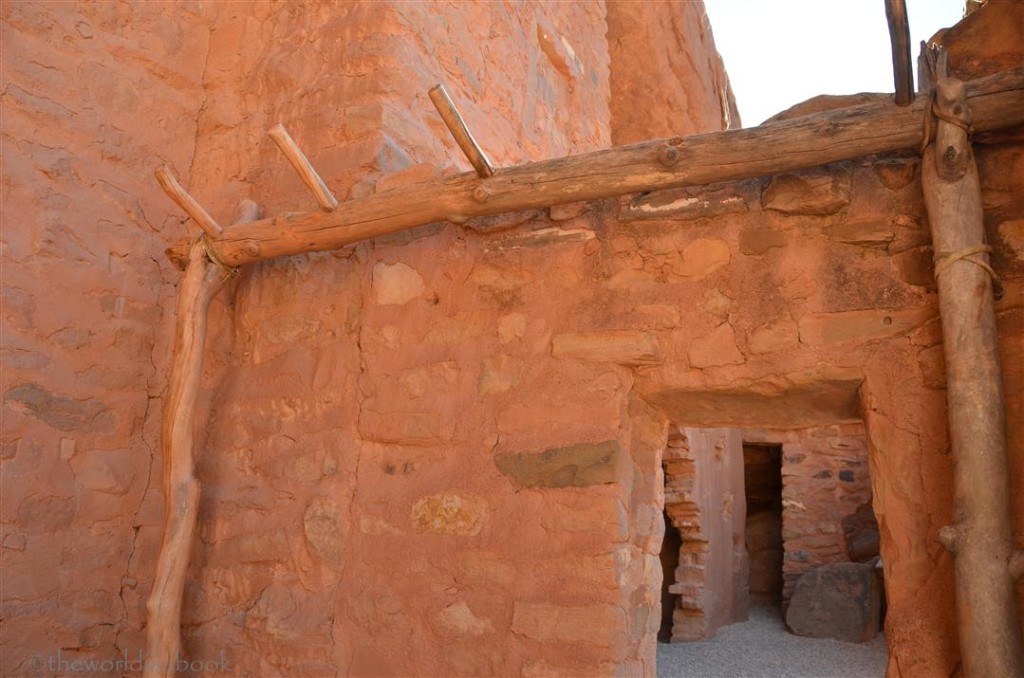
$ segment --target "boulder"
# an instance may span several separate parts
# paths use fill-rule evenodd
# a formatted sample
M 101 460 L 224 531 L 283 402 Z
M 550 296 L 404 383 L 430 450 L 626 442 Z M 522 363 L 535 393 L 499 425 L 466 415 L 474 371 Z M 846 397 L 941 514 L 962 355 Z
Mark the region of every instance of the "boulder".
M 832 638 L 848 642 L 862 643 L 876 637 L 880 627 L 882 596 L 881 576 L 873 565 L 858 563 L 836 563 L 816 568 L 805 573 L 798 581 L 786 612 L 786 624 L 789 630 L 796 635 L 819 638 Z

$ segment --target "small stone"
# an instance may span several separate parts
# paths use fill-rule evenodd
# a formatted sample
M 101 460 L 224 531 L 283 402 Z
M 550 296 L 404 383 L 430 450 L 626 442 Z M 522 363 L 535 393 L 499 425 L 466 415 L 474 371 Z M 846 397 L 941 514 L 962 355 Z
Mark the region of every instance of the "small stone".
M 491 620 L 475 616 L 466 603 L 461 601 L 445 608 L 437 617 L 437 622 L 441 630 L 451 635 L 477 637 L 494 631 Z
M 487 505 L 482 499 L 451 494 L 438 494 L 423 498 L 414 505 L 412 511 L 412 520 L 414 529 L 419 532 L 430 532 L 443 535 L 472 536 L 479 534 L 486 516 Z
M 500 394 L 509 391 L 519 383 L 526 363 L 522 359 L 502 354 L 485 358 L 478 383 L 478 392 L 480 396 Z
M 766 228 L 747 228 L 740 233 L 740 250 L 744 255 L 753 256 L 763 255 L 774 248 L 782 248 L 789 242 L 789 236 L 784 232 Z
M 694 341 L 688 353 L 690 365 L 696 368 L 703 368 L 744 363 L 744 358 L 737 345 L 733 328 L 729 323 L 722 323 L 708 334 Z
M 320 496 L 314 499 L 306 510 L 303 520 L 303 527 L 305 536 L 311 551 L 327 562 L 333 565 L 340 565 L 342 561 L 342 548 L 343 544 L 342 523 L 337 505 L 329 498 Z
M 919 163 L 918 159 L 892 160 L 888 161 L 876 159 L 871 165 L 874 172 L 884 186 L 891 190 L 898 190 L 909 184 L 915 177 Z
M 377 303 L 381 305 L 403 305 L 423 295 L 426 289 L 422 276 L 416 271 L 401 262 L 391 265 L 379 261 L 374 267 L 373 272 L 372 288 Z
M 582 214 L 587 209 L 587 203 L 583 202 L 576 202 L 572 203 L 561 204 L 550 207 L 549 212 L 550 219 L 553 221 L 566 221 L 574 218 Z
M 731 258 L 731 254 L 728 242 L 721 239 L 699 238 L 686 246 L 680 253 L 681 263 L 673 266 L 672 271 L 675 275 L 695 280 L 701 280 L 728 264 Z
M 76 447 L 76 442 L 74 439 L 62 438 L 59 445 L 59 459 L 64 460 L 69 460 L 74 456 Z
M 830 171 L 780 175 L 773 178 L 762 195 L 762 205 L 764 209 L 790 214 L 824 216 L 836 213 L 849 203 L 852 172 L 849 168 L 837 168 Z
M 3 548 L 19 551 L 24 551 L 27 545 L 27 538 L 25 534 L 8 534 L 3 537 L 2 544 Z

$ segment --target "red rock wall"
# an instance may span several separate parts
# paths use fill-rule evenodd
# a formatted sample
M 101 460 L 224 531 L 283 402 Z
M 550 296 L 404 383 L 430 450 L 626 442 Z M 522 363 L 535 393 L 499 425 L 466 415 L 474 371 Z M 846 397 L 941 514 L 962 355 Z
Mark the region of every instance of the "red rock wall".
M 439 224 L 327 254 L 288 258 L 247 268 L 213 308 L 198 468 L 205 494 L 185 603 L 185 652 L 194 657 L 226 656 L 235 671 L 257 674 L 652 674 L 660 581 L 661 455 L 669 420 L 708 426 L 796 428 L 865 420 L 889 595 L 888 634 L 893 675 L 950 675 L 957 660 L 949 560 L 934 535 L 951 518 L 941 354 L 915 161 L 891 159 L 704 191 L 663 194 L 657 209 L 637 210 L 611 202 L 455 225 Z M 153 464 L 177 280 L 160 251 L 183 234 L 180 218 L 149 178 L 153 166 L 167 160 L 214 215 L 225 221 L 240 197 L 256 198 L 270 213 L 309 209 L 313 202 L 264 135 L 269 125 L 284 121 L 340 199 L 466 167 L 426 100 L 428 86 L 445 79 L 481 143 L 499 164 L 603 147 L 615 139 L 616 73 L 601 4 L 418 4 L 268 5 L 4 5 L 4 26 L 4 290 L 3 563 L 4 567 L 4 673 L 27 673 L 32 655 L 107 658 L 138 649 L 162 521 L 159 464 Z M 1016 539 L 1022 544 L 1024 455 L 1022 344 L 1021 148 L 1010 145 L 981 151 L 989 233 L 1008 292 L 998 304 L 1009 412 Z
M 213 17 L 204 6 L 155 3 L 4 3 L 0 27 L 3 66 L 2 118 L 2 354 L 2 444 L 0 448 L 3 618 L 1 675 L 51 675 L 59 667 L 49 661 L 112 656 L 138 622 L 135 590 L 152 578 L 151 558 L 138 570 L 137 530 L 162 519 L 153 472 L 172 318 L 174 284 L 180 277 L 161 252 L 183 232 L 181 218 L 151 178 L 154 167 L 166 160 L 187 173 L 196 143 L 196 123 L 204 97 L 202 71 L 210 36 L 204 27 Z

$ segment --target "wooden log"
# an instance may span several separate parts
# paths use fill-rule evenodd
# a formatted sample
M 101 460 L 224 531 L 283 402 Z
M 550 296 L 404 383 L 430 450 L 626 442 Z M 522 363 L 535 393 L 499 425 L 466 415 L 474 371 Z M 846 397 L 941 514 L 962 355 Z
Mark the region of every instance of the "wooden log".
M 927 147 L 922 165 L 922 183 L 936 257 L 936 276 L 947 374 L 949 423 L 954 469 L 954 524 L 943 529 L 938 538 L 953 554 L 960 645 L 965 678 L 1024 675 L 1024 652 L 1014 590 L 1014 570 L 1019 567 L 1013 550 L 1009 510 L 1009 490 L 1005 427 L 1005 408 L 993 296 L 993 280 L 984 241 L 982 200 L 978 171 L 969 137 L 970 111 L 962 82 L 942 77 L 936 84 L 937 129 L 935 142 Z
M 201 239 L 193 239 L 189 254 L 189 262 L 178 292 L 177 323 L 161 432 L 161 451 L 163 462 L 163 489 L 166 507 L 164 534 L 152 590 L 147 602 L 146 655 L 145 678 L 171 677 L 175 675 L 180 646 L 181 604 L 190 551 L 195 532 L 200 493 L 200 486 L 194 475 L 193 443 L 194 409 L 200 383 L 209 304 L 227 277 L 223 269 L 211 262 Z M 259 208 L 251 201 L 243 201 L 236 222 L 252 220 L 259 217 Z
M 642 143 L 509 168 L 483 180 L 472 173 L 397 188 L 346 203 L 343 210 L 278 216 L 232 229 L 213 241 L 224 262 L 233 266 L 291 254 L 334 249 L 363 240 L 439 221 L 463 223 L 466 219 L 673 187 L 729 181 L 787 172 L 878 153 L 920 149 L 924 130 L 924 107 L 931 102 L 927 96 L 919 96 L 912 106 L 900 108 L 881 101 L 819 113 L 760 127 Z M 974 111 L 974 128 L 981 131 L 1024 125 L 1024 68 L 1015 68 L 970 82 L 967 95 Z M 184 243 L 167 251 L 172 260 L 183 261 L 188 251 Z
M 223 229 L 195 199 L 189 194 L 184 189 L 175 178 L 169 168 L 165 165 L 154 172 L 158 182 L 167 194 L 189 217 L 193 219 L 209 238 L 214 238 L 223 234 Z
M 885 0 L 885 8 L 890 36 L 895 88 L 895 101 L 898 106 L 909 106 L 914 98 L 914 89 L 910 42 L 910 33 L 905 0 Z
M 278 124 L 267 133 L 277 145 L 305 184 L 314 194 L 323 209 L 329 211 L 333 210 L 338 206 L 338 201 L 315 170 L 312 165 L 282 124 Z
M 495 171 L 486 155 L 479 146 L 465 124 L 464 120 L 458 111 L 443 84 L 439 84 L 429 90 L 429 97 L 455 140 L 481 179 L 492 176 Z

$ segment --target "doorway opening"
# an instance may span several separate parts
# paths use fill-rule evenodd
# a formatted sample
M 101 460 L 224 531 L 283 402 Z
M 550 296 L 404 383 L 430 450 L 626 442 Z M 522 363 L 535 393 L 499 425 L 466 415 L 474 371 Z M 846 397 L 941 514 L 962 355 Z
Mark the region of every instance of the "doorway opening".
M 746 503 L 745 543 L 749 559 L 748 589 L 751 605 L 781 607 L 783 592 L 783 567 L 784 549 L 782 527 L 782 445 L 743 443 L 744 479 Z
M 681 534 L 667 514 L 663 512 L 664 524 L 664 537 L 660 555 L 663 578 L 661 597 L 661 621 L 657 637 L 658 642 L 666 643 L 671 642 L 675 610 L 679 606 L 680 594 L 673 589 L 677 569 L 679 565 L 682 540 Z

